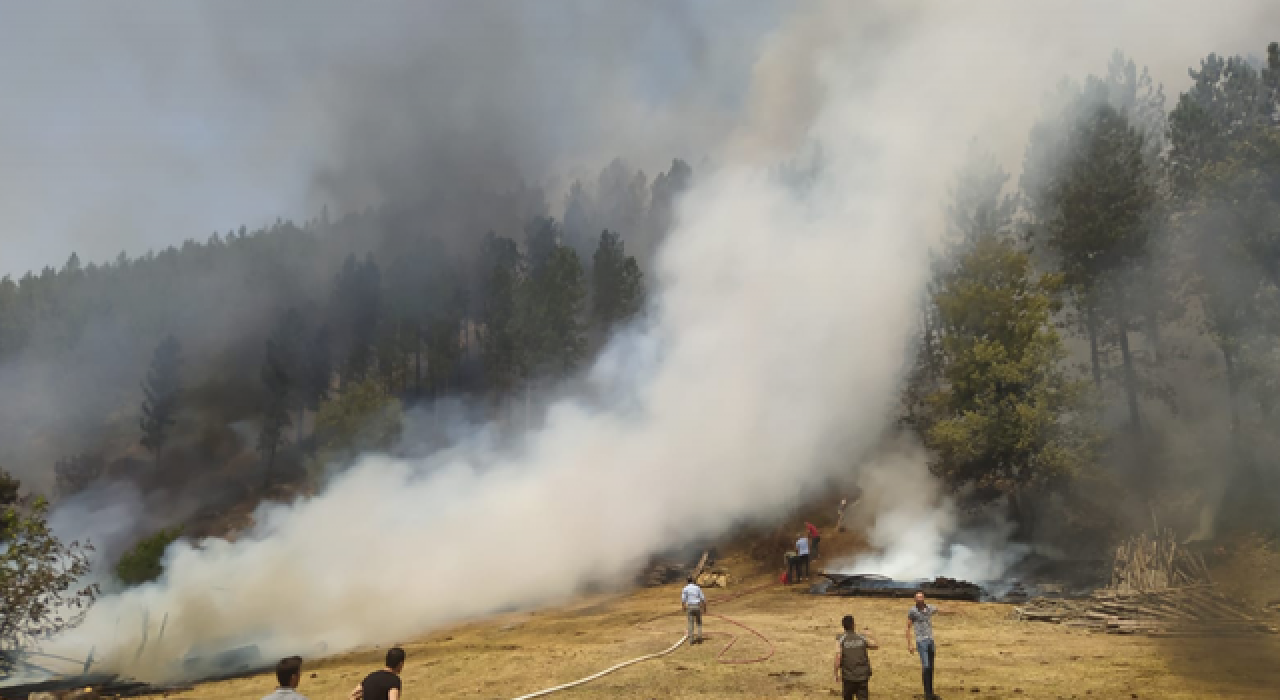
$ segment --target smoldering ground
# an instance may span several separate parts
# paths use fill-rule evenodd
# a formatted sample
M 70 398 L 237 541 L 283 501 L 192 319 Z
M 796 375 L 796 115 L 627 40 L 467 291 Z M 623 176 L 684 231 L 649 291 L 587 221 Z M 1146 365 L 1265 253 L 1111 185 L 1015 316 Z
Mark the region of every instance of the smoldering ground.
M 518 453 L 497 453 L 467 441 L 444 454 L 410 461 L 369 455 L 314 498 L 262 510 L 257 526 L 234 543 L 214 539 L 171 547 L 163 580 L 101 601 L 84 626 L 53 645 L 75 649 L 95 642 L 113 667 L 153 678 L 173 673 L 171 663 L 190 647 L 258 643 L 267 655 L 386 641 L 469 615 L 560 600 L 588 581 L 625 575 L 651 552 L 787 510 L 879 440 L 888 423 L 905 366 L 927 269 L 926 244 L 938 231 L 948 182 L 973 134 L 985 135 L 1001 156 L 1017 156 L 1045 85 L 1075 68 L 1101 65 L 1115 46 L 1124 46 L 1147 64 L 1185 67 L 1186 57 L 1249 43 L 1273 8 L 1268 3 L 1243 3 L 1235 16 L 1190 4 L 1173 13 L 1166 3 L 1081 4 L 831 3 L 792 8 L 762 45 L 745 99 L 716 155 L 720 167 L 700 180 L 680 205 L 674 230 L 659 255 L 647 319 L 615 338 L 586 375 L 594 400 L 561 399 Z M 138 619 L 169 614 L 167 645 L 135 661 L 136 635 L 114 628 L 115 619 Z M 772 176 L 773 167 L 821 144 L 822 167 L 800 187 Z M 495 558 L 519 577 L 475 577 L 476 568 Z M 663 123 L 681 123 L 678 105 Z M 904 537 L 889 546 L 918 546 Z

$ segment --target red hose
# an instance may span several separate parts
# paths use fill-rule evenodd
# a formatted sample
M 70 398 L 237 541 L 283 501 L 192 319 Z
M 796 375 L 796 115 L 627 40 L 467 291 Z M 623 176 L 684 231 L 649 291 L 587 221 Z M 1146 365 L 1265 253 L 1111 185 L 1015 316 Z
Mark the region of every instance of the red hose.
M 730 641 L 716 657 L 718 663 L 727 664 L 746 664 L 762 662 L 772 657 L 775 652 L 774 646 L 770 640 L 757 631 L 741 623 L 722 615 L 707 613 L 706 617 L 713 617 L 746 630 L 766 643 L 769 647 L 768 653 L 760 657 L 749 659 L 724 659 L 725 654 L 736 644 L 738 637 L 730 633 L 715 633 L 703 636 L 707 638 L 725 636 L 730 637 Z M 709 601 L 707 603 L 723 604 L 778 584 L 770 582 L 760 585 Z
M 725 654 L 733 647 L 737 640 L 737 636 L 730 633 L 709 634 L 703 637 L 706 638 L 724 636 L 730 637 L 730 641 L 716 657 L 718 663 L 727 664 L 746 664 L 762 662 L 767 660 L 773 656 L 775 649 L 771 641 L 755 630 L 741 623 L 721 615 L 708 613 L 707 616 L 717 618 L 748 631 L 766 643 L 770 647 L 766 655 L 749 659 L 724 659 Z

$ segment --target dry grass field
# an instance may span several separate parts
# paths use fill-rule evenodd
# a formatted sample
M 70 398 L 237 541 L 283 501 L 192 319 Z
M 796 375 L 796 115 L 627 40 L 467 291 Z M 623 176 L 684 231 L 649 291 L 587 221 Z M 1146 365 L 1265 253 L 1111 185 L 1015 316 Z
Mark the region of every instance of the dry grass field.
M 939 645 L 936 692 L 943 698 L 1162 698 L 1280 698 L 1280 637 L 1166 639 L 1097 634 L 1056 625 L 1013 621 L 1005 604 L 940 603 L 955 612 L 935 622 Z M 556 695 L 565 699 L 628 698 L 810 698 L 836 695 L 831 669 L 841 615 L 851 613 L 879 639 L 882 648 L 873 653 L 872 693 L 881 698 L 920 698 L 919 658 L 907 653 L 904 630 L 908 601 L 819 597 L 775 585 L 718 606 L 714 599 L 770 580 L 762 573 L 725 591 L 710 590 L 711 612 L 721 613 L 766 635 L 776 650 L 768 661 L 740 666 L 716 661 L 731 633 L 739 636 L 725 659 L 749 659 L 767 654 L 768 645 L 740 629 L 710 618 L 706 631 L 716 636 L 699 646 L 685 647 L 668 656 L 628 667 L 597 681 Z M 510 698 L 582 677 L 627 659 L 665 649 L 683 634 L 684 618 L 678 614 L 679 584 L 625 594 L 586 597 L 574 604 L 535 613 L 500 616 L 404 642 L 409 658 L 404 674 L 405 698 Z M 338 700 L 381 661 L 382 650 L 370 650 L 307 663 L 300 691 L 314 700 Z M 241 700 L 259 697 L 273 690 L 274 679 L 264 676 L 201 685 L 181 697 L 191 700 Z

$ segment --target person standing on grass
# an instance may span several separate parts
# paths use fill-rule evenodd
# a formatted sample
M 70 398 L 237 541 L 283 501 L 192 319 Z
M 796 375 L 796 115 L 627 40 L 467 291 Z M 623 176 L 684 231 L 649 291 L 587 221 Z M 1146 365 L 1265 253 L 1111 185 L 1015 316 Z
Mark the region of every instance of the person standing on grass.
M 816 560 L 819 556 L 820 530 L 811 523 L 805 521 L 805 527 L 808 534 L 810 546 L 810 554 L 812 559 Z
M 406 655 L 403 649 L 396 646 L 387 651 L 385 659 L 385 668 L 371 673 L 349 694 L 349 700 L 400 700 L 402 687 L 400 675 L 404 666 Z
M 869 629 L 864 629 L 861 635 L 856 633 L 853 615 L 845 615 L 842 620 L 843 634 L 838 636 L 839 645 L 835 658 L 834 669 L 835 679 L 838 684 L 842 684 L 842 695 L 844 700 L 869 700 L 869 682 L 872 671 L 867 651 L 880 648 L 878 644 L 871 635 Z
M 681 596 L 682 600 L 682 608 L 685 612 L 687 617 L 688 629 L 687 635 L 690 646 L 701 642 L 702 634 L 702 619 L 706 609 L 706 599 L 701 588 L 696 583 L 691 575 L 687 580 L 687 585 L 683 588 Z
M 926 603 L 923 591 L 916 591 L 915 596 L 915 605 L 908 611 L 906 631 L 908 653 L 919 653 L 922 664 L 922 678 L 925 700 L 934 700 L 933 685 L 936 645 L 933 635 L 932 620 L 935 615 L 949 613 Z
M 278 686 L 274 692 L 264 697 L 263 700 L 306 700 L 305 696 L 297 692 L 301 677 L 302 658 L 296 656 L 280 659 L 275 670 Z
M 796 558 L 797 580 L 802 579 L 807 580 L 809 577 L 809 564 L 810 558 L 809 554 L 810 550 L 808 536 L 804 533 L 799 533 L 796 543 Z

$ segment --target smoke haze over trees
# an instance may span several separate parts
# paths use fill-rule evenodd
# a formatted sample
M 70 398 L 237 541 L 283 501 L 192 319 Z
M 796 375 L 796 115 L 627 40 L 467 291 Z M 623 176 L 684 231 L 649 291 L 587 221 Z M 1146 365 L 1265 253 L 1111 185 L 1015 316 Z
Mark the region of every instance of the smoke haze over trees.
M 306 563 L 327 556 L 302 531 L 381 500 L 415 505 L 406 535 L 415 548 L 454 552 L 440 535 L 483 513 L 496 521 L 476 536 L 519 529 L 529 590 L 484 589 L 471 601 L 420 601 L 388 634 L 514 603 L 539 603 L 605 576 L 622 576 L 680 527 L 712 537 L 743 521 L 766 520 L 870 461 L 893 420 L 927 450 L 910 460 L 933 488 L 967 511 L 996 512 L 1022 541 L 1104 544 L 1159 502 L 1161 518 L 1188 534 L 1254 524 L 1276 510 L 1280 361 L 1280 50 L 1255 36 L 1258 18 L 1233 31 L 1178 24 L 1194 47 L 1134 28 L 1127 10 L 1095 33 L 1110 45 L 1025 53 L 1034 67 L 996 66 L 968 41 L 1004 42 L 1009 25 L 1072 26 L 1090 10 L 1051 8 L 1012 21 L 917 3 L 800 9 L 718 3 L 623 5 L 615 19 L 583 2 L 545 11 L 403 5 L 379 19 L 331 8 L 315 37 L 281 36 L 291 62 L 320 64 L 316 72 L 267 60 L 271 26 L 306 13 L 298 4 L 254 11 L 216 6 L 161 38 L 150 24 L 121 24 L 121 34 L 163 47 L 188 35 L 237 39 L 228 51 L 200 42 L 191 60 L 231 92 L 273 106 L 245 148 L 280 139 L 262 160 L 303 162 L 299 173 L 260 163 L 250 181 L 298 180 L 270 211 L 251 196 L 215 216 L 261 221 L 175 244 L 140 239 L 113 259 L 87 232 L 36 269 L 0 277 L 0 464 L 75 514 L 127 483 L 152 516 L 111 535 L 106 573 L 126 547 L 153 533 L 138 580 L 158 583 L 115 599 L 123 611 L 178 600 L 203 576 L 226 576 L 246 597 L 273 568 L 253 546 L 215 538 L 256 521 L 261 542 L 277 536 Z M 175 624 L 175 640 L 248 633 L 212 603 Z M 540 569 L 535 554 L 575 552 L 570 534 L 601 530 L 580 545 L 607 572 Z M 386 598 L 376 584 L 355 581 L 350 592 L 317 591 L 307 604 L 350 613 L 360 596 Z M 334 645 L 366 641 L 362 631 L 315 616 L 276 645 L 335 630 Z M 706 505 L 655 492 L 653 483 L 684 478 L 719 487 Z M 403 524 L 371 516 L 332 537 L 339 551 L 360 556 L 359 534 Z M 161 570 L 157 557 L 178 523 L 202 548 L 178 540 Z M 936 45 L 963 59 L 954 67 L 934 66 Z M 346 19 L 374 38 L 358 41 L 336 29 Z M 906 484 L 918 477 L 894 458 L 885 461 Z M 47 220 L 24 206 L 14 221 Z M 993 74 L 974 82 L 970 62 Z

